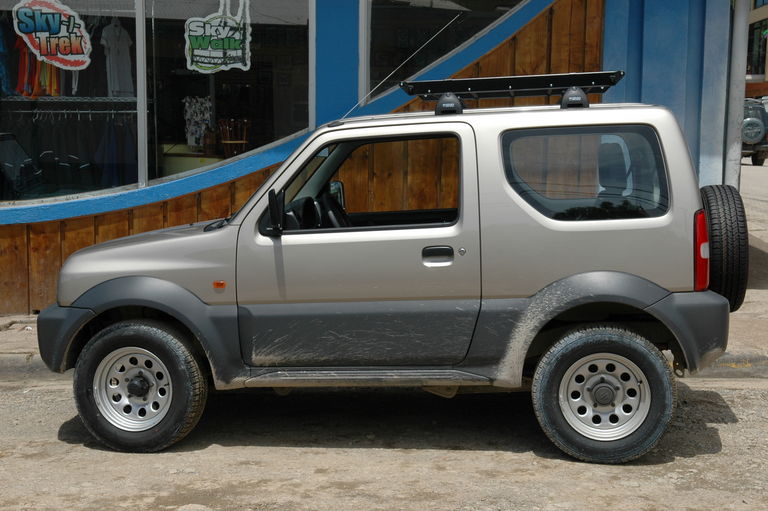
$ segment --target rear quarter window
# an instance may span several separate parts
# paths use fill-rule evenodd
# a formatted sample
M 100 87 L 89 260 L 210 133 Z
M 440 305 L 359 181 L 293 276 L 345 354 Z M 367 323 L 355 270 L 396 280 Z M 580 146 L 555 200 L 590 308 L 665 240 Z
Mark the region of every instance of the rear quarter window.
M 521 197 L 540 212 L 550 218 L 565 221 L 622 219 L 658 217 L 668 212 L 669 198 L 665 166 L 657 134 L 651 127 L 640 125 L 623 125 L 526 129 L 506 131 L 501 137 L 506 179 Z

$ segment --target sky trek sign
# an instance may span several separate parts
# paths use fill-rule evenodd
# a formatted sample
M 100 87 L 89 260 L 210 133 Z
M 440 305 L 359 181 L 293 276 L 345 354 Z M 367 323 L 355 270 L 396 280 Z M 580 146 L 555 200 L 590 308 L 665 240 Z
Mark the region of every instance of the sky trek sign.
M 249 70 L 251 65 L 250 45 L 251 41 L 251 33 L 249 0 L 240 0 L 236 15 L 232 16 L 230 0 L 220 0 L 219 11 L 204 18 L 197 17 L 188 19 L 185 24 L 185 51 L 188 70 L 209 74 L 225 70 L 234 69 Z
M 87 68 L 91 62 L 90 56 L 92 48 L 90 36 L 86 30 L 85 24 L 75 12 L 57 0 L 24 0 L 15 5 L 13 9 L 14 29 L 38 59 L 66 70 L 81 70 Z

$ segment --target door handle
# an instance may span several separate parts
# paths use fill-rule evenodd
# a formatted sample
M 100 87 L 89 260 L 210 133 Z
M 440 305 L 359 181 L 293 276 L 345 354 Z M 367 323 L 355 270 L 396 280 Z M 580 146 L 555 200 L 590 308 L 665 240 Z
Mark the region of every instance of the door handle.
M 430 267 L 435 267 L 448 266 L 452 264 L 454 259 L 454 251 L 452 246 L 429 246 L 422 249 L 422 261 L 425 266 Z
M 454 253 L 453 247 L 449 246 L 431 246 L 425 247 L 422 251 L 422 257 L 426 258 L 437 257 L 453 257 Z

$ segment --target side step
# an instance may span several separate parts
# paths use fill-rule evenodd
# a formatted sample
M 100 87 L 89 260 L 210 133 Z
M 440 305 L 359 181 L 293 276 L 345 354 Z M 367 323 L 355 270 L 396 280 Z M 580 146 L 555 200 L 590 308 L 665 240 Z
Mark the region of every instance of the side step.
M 245 380 L 245 387 L 388 387 L 403 386 L 408 387 L 472 385 L 476 386 L 491 385 L 491 380 L 486 377 L 458 370 L 442 369 L 337 369 L 330 370 L 308 369 L 278 369 Z

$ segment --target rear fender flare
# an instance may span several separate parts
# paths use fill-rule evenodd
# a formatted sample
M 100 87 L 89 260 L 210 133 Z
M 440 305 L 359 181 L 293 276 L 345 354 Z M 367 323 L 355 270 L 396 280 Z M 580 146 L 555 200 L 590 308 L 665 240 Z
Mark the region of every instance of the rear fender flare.
M 578 306 L 593 303 L 616 303 L 630 306 L 643 310 L 669 295 L 669 291 L 643 278 L 622 272 L 600 271 L 574 275 L 552 283 L 534 295 L 530 297 L 519 319 L 512 328 L 505 352 L 498 366 L 494 382 L 497 386 L 514 388 L 522 386 L 523 366 L 527 352 L 535 338 L 544 326 L 557 316 Z

